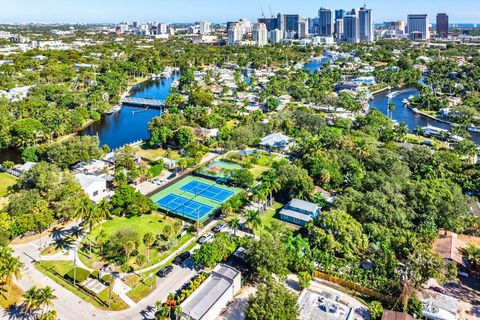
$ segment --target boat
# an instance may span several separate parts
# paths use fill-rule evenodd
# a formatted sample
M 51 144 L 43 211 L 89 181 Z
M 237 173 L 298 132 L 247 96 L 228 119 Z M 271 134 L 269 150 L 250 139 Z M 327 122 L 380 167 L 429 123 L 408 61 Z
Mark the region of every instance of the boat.
M 173 69 L 169 67 L 166 67 L 162 73 L 161 72 L 160 77 L 164 78 L 168 78 L 171 77 L 172 73 L 173 73 Z
M 399 122 L 396 120 L 392 120 L 394 119 L 391 120 L 394 126 L 395 127 L 399 126 Z
M 475 132 L 473 133 L 480 132 L 480 128 L 474 127 L 476 126 L 470 126 L 472 127 L 468 127 L 467 130 L 470 132 Z
M 389 99 L 393 99 L 394 98 L 400 94 L 400 91 L 394 91 L 396 92 L 392 92 L 387 95 L 387 96 Z
M 121 110 L 121 106 L 119 105 L 115 105 L 115 106 L 111 108 L 111 109 L 104 113 L 107 115 L 113 115 L 115 113 L 119 112 Z
M 407 99 L 403 99 L 402 102 L 404 106 L 409 106 L 410 105 L 410 101 Z
M 418 112 L 420 111 L 416 108 L 413 108 L 412 111 L 416 114 L 420 113 Z
M 415 98 L 415 96 L 411 95 L 408 97 L 408 100 L 411 100 Z

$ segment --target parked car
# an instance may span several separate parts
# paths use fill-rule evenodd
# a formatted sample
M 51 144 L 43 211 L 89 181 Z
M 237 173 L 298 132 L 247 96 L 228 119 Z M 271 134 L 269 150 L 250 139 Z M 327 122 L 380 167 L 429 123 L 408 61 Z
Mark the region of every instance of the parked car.
M 217 225 L 213 228 L 214 233 L 215 231 L 216 233 L 221 231 L 227 227 L 229 225 L 226 223 L 221 223 Z
M 160 277 L 164 277 L 166 276 L 173 271 L 173 266 L 168 266 L 166 267 L 165 267 L 158 271 L 157 274 Z
M 177 256 L 173 262 L 174 264 L 178 265 L 182 265 L 191 255 L 189 251 L 187 251 L 182 253 L 178 256 Z
M 203 244 L 213 239 L 214 238 L 214 234 L 212 233 L 208 233 L 199 238 L 198 242 L 199 244 Z

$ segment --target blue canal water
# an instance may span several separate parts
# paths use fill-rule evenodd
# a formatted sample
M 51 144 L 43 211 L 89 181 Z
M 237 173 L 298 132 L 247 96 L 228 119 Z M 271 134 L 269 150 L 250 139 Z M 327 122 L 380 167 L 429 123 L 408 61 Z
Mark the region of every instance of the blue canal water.
M 161 115 L 161 110 L 150 108 L 149 109 L 127 106 L 125 104 L 119 112 L 109 116 L 104 116 L 100 121 L 96 122 L 87 128 L 81 133 L 84 135 L 98 135 L 101 145 L 108 145 L 111 149 L 115 149 L 129 143 L 150 138 L 147 127 L 149 121 Z M 161 100 L 165 100 L 169 95 L 172 83 L 180 76 L 176 74 L 167 79 L 151 80 L 139 84 L 133 87 L 130 93 L 131 97 L 144 98 L 152 98 Z

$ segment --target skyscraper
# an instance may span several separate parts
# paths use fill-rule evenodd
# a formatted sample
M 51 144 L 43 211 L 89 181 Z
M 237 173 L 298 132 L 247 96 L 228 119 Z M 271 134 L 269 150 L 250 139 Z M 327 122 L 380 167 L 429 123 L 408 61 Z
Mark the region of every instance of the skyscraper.
M 301 18 L 299 19 L 298 28 L 298 38 L 301 39 L 306 38 L 309 34 L 309 20 L 305 18 Z
M 206 21 L 200 21 L 199 23 L 198 21 L 199 29 L 199 33 L 201 34 L 205 34 L 210 33 L 210 23 Z
M 428 14 L 409 14 L 407 18 L 407 24 L 409 36 L 411 40 L 426 40 L 430 39 L 429 18 Z
M 278 28 L 277 20 L 279 19 L 275 18 L 259 18 L 258 21 L 258 23 L 264 23 L 266 26 L 268 31 L 270 31 L 274 30 Z
M 358 10 L 354 9 L 352 11 L 344 16 L 343 21 L 344 25 L 343 29 L 343 39 L 348 42 L 353 43 L 359 43 L 360 41 L 359 22 Z
M 334 32 L 336 40 L 340 40 L 343 38 L 344 30 L 344 19 L 342 18 L 340 19 L 336 19 L 335 24 Z
M 234 45 L 241 41 L 243 38 L 244 32 L 244 28 L 241 23 L 235 22 L 237 23 L 231 23 L 229 28 L 228 31 L 228 44 L 230 45 Z
M 286 38 L 298 38 L 299 24 L 299 15 L 297 14 L 286 14 L 285 17 L 285 32 Z
M 331 9 L 321 7 L 319 11 L 319 35 L 322 36 L 330 36 L 333 34 L 334 28 L 334 24 L 333 13 Z
M 372 10 L 365 7 L 361 7 L 363 8 L 360 8 L 358 13 L 359 21 L 359 30 L 360 42 L 373 42 L 374 40 L 374 30 L 373 25 Z
M 346 11 L 343 9 L 337 9 L 339 10 L 335 10 L 335 20 L 342 19 L 344 18 Z
M 449 16 L 445 13 L 438 13 L 436 19 L 436 28 L 437 36 L 447 38 L 449 33 Z
M 259 46 L 263 46 L 268 44 L 268 35 L 267 26 L 263 23 L 256 23 L 258 24 L 254 24 L 252 33 L 253 39 L 254 40 L 256 45 Z

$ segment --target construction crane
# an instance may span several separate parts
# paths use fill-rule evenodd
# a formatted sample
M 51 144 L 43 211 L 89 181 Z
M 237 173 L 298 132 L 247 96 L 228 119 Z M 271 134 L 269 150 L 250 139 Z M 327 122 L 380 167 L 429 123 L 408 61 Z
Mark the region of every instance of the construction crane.
M 265 19 L 265 16 L 264 11 L 262 6 L 260 7 L 261 11 L 261 14 L 263 19 Z
M 274 18 L 273 11 L 272 13 L 271 5 L 269 5 L 269 9 L 271 17 L 272 18 Z

